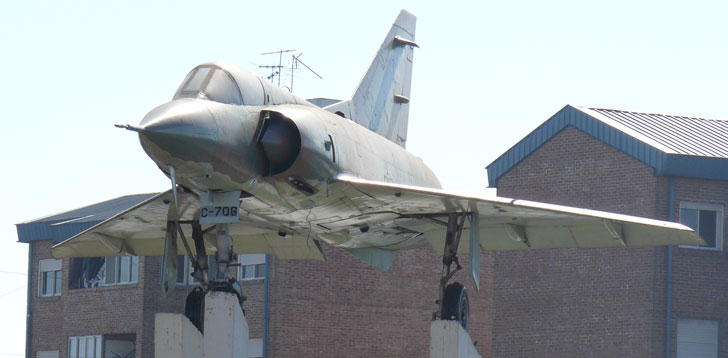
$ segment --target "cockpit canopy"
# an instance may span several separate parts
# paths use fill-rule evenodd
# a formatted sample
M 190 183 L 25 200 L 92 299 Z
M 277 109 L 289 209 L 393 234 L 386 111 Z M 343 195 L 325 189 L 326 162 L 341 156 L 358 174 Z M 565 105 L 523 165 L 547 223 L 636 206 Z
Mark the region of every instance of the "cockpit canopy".
M 217 66 L 209 65 L 201 65 L 192 70 L 187 76 L 173 98 L 175 99 L 184 98 L 199 98 L 227 104 L 242 105 L 243 101 L 240 90 L 235 81 L 229 73 Z
M 226 104 L 236 105 L 255 106 L 289 104 L 300 104 L 309 106 L 313 105 L 283 89 L 276 86 L 252 73 L 240 69 L 234 66 L 220 62 L 208 62 L 195 67 L 187 76 L 174 95 L 173 100 L 184 98 L 192 98 L 208 100 Z

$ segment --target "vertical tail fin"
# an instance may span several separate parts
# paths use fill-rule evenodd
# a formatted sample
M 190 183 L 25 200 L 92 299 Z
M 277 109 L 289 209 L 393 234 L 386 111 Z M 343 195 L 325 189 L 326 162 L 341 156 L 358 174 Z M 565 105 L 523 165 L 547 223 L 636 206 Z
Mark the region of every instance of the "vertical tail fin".
M 403 9 L 395 21 L 370 66 L 350 100 L 340 102 L 326 107 L 329 111 L 341 114 L 363 126 L 385 137 L 404 148 L 407 138 L 407 130 L 413 59 L 413 47 L 418 47 L 414 41 L 415 35 L 416 17 Z

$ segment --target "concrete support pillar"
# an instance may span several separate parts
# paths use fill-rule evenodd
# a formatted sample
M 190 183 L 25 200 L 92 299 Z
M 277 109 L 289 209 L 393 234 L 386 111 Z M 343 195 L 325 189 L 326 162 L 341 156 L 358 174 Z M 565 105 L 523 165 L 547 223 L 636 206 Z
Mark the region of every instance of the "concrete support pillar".
M 203 340 L 202 335 L 196 327 L 182 314 L 162 313 L 155 314 L 155 329 L 154 336 L 155 358 L 198 358 L 203 357 Z
M 206 358 L 247 358 L 248 331 L 248 326 L 236 295 L 223 292 L 209 292 L 205 297 L 204 330 L 203 345 Z
M 448 320 L 435 320 L 431 322 L 431 329 L 430 358 L 479 358 L 481 357 L 475 348 L 467 331 L 463 329 L 459 322 Z

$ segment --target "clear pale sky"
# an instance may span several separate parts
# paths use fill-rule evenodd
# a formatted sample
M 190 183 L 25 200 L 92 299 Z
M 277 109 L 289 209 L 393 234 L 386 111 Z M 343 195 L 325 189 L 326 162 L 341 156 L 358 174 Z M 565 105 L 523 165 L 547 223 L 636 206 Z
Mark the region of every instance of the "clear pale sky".
M 136 134 L 112 127 L 115 122 L 137 124 L 148 111 L 169 99 L 190 68 L 204 61 L 223 60 L 264 76 L 270 73 L 257 67 L 278 62 L 276 57 L 261 56 L 260 52 L 290 48 L 304 53 L 301 59 L 325 78 L 321 80 L 300 70 L 294 82 L 294 93 L 304 97 L 350 97 L 401 7 L 418 16 L 413 86 L 411 100 L 408 149 L 425 160 L 439 176 L 446 189 L 484 193 L 487 185 L 485 167 L 566 104 L 728 119 L 726 92 L 728 80 L 728 10 L 725 1 L 436 1 L 194 1 L 154 2 L 4 1 L 0 7 L 0 79 L 2 184 L 5 200 L 0 209 L 0 357 L 21 357 L 24 353 L 27 265 L 27 245 L 18 243 L 14 224 L 128 194 L 166 190 L 170 184 L 140 148 Z

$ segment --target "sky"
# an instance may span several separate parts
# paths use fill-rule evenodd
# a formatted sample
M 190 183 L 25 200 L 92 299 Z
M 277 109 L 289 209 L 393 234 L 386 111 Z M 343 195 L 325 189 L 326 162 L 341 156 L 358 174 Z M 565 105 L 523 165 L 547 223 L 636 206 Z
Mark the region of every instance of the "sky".
M 5 189 L 5 203 L 0 208 L 0 358 L 24 355 L 27 266 L 27 244 L 17 243 L 16 224 L 128 194 L 163 191 L 171 184 L 145 155 L 134 133 L 114 128 L 115 123 L 138 124 L 149 110 L 169 100 L 189 70 L 205 61 L 222 60 L 266 77 L 270 72 L 258 66 L 277 64 L 277 56 L 261 56 L 262 52 L 294 48 L 304 62 L 324 78 L 300 70 L 295 74 L 293 92 L 302 97 L 348 98 L 352 94 L 400 9 L 405 8 L 418 17 L 410 111 L 408 149 L 427 163 L 439 177 L 445 189 L 488 194 L 485 167 L 567 104 L 657 113 L 728 119 L 728 40 L 727 3 L 723 1 L 582 1 L 417 1 L 375 0 L 355 2 L 333 1 L 155 1 L 26 1 L 5 1 L 0 4 L 0 82 L 0 120 L 4 128 L 0 133 L 1 187 Z

